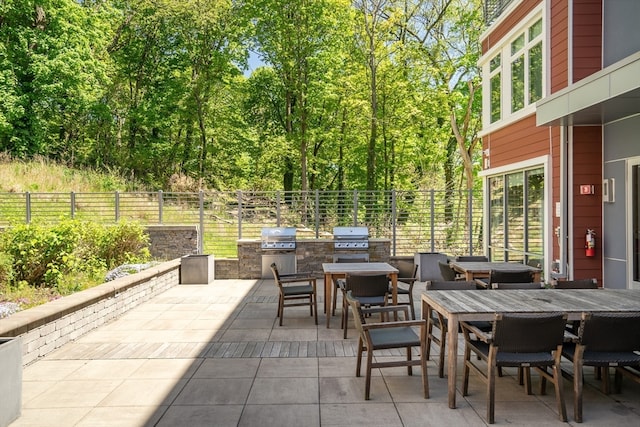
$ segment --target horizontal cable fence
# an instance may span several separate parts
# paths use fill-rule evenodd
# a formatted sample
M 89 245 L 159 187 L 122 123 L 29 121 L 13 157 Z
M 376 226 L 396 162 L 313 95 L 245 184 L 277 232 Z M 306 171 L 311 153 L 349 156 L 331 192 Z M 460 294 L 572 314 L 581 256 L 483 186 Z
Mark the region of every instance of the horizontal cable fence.
M 334 226 L 367 226 L 371 238 L 390 239 L 392 256 L 412 255 L 417 252 L 443 252 L 452 255 L 482 253 L 482 200 L 480 194 L 466 191 L 426 190 L 360 191 L 348 191 L 267 192 L 249 191 L 181 193 L 177 192 L 45 193 L 0 193 L 0 226 L 10 226 L 17 223 L 52 222 L 68 219 L 86 220 L 106 224 L 122 221 L 135 221 L 145 225 L 196 225 L 203 231 L 200 252 L 213 254 L 217 257 L 237 257 L 237 240 L 242 239 L 260 239 L 262 227 L 297 227 L 297 239 L 331 239 Z

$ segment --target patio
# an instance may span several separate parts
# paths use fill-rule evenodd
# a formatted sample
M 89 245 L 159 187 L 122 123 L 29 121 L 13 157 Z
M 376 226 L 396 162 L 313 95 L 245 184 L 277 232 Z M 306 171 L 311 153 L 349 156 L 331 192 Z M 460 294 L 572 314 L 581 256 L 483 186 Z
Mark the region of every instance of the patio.
M 355 331 L 350 331 L 348 340 L 344 340 L 337 321 L 327 330 L 321 307 L 317 327 L 305 306 L 285 309 L 283 328 L 276 325 L 277 290 L 272 280 L 217 280 L 209 285 L 179 285 L 109 323 L 24 368 L 22 415 L 10 427 L 29 426 L 325 426 L 353 425 L 406 426 L 485 426 L 486 400 L 482 381 L 471 379 L 470 396 L 464 397 L 458 392 L 456 409 L 448 408 L 447 379 L 437 378 L 437 349 L 433 347 L 429 367 L 430 399 L 422 400 L 420 374 L 408 377 L 404 368 L 389 368 L 375 373 L 370 401 L 364 401 L 364 377 L 355 378 Z M 558 421 L 553 394 L 527 396 L 514 377 L 515 372 L 510 372 L 497 383 L 496 424 L 533 425 L 580 425 L 573 421 L 572 386 L 568 380 L 564 382 L 569 424 Z M 590 369 L 586 372 L 584 426 L 640 426 L 640 384 L 624 382 L 622 394 L 602 395 Z M 425 284 L 416 283 L 415 299 L 417 304 Z M 319 279 L 319 307 L 323 306 L 322 283 Z

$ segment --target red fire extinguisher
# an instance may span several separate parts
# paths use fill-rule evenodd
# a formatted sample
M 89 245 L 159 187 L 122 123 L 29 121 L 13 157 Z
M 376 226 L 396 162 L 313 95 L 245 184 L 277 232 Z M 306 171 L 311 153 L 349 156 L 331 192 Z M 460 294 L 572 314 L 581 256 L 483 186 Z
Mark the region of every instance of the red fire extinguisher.
M 586 238 L 585 255 L 588 257 L 594 257 L 595 255 L 595 231 L 591 229 L 587 229 L 586 235 L 585 238 Z

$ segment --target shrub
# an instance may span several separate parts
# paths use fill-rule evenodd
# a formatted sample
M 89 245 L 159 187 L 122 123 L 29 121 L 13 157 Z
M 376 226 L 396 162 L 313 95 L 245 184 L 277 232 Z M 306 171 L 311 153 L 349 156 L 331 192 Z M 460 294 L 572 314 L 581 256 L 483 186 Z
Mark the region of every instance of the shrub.
M 126 262 L 141 262 L 149 260 L 148 238 L 139 224 L 124 222 L 109 226 L 73 220 L 63 220 L 55 225 L 33 224 L 17 225 L 6 230 L 0 241 L 0 252 L 4 252 L 6 257 L 13 260 L 13 269 L 7 272 L 8 284 L 18 288 L 25 285 L 37 287 L 57 288 L 60 293 L 67 294 L 87 287 L 101 281 L 106 271 L 116 265 Z M 2 262 L 0 258 L 0 275 L 2 275 Z

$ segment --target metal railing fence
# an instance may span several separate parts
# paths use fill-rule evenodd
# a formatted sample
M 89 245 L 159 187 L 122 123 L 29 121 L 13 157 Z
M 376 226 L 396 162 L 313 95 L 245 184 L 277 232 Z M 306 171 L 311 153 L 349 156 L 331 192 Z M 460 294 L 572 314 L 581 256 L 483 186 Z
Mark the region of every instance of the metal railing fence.
M 349 191 L 269 192 L 249 191 L 184 193 L 174 192 L 49 193 L 0 193 L 0 226 L 9 226 L 16 223 L 51 222 L 67 219 L 88 220 L 106 224 L 124 220 L 136 221 L 144 225 L 160 224 L 169 225 L 194 224 L 203 230 L 200 252 L 213 254 L 217 257 L 236 257 L 238 239 L 260 239 L 261 227 L 296 226 L 298 239 L 330 238 L 334 226 L 367 226 L 371 237 L 390 239 L 392 256 L 411 255 L 417 252 L 444 252 L 452 255 L 482 253 L 482 194 L 468 191 L 427 190 Z

